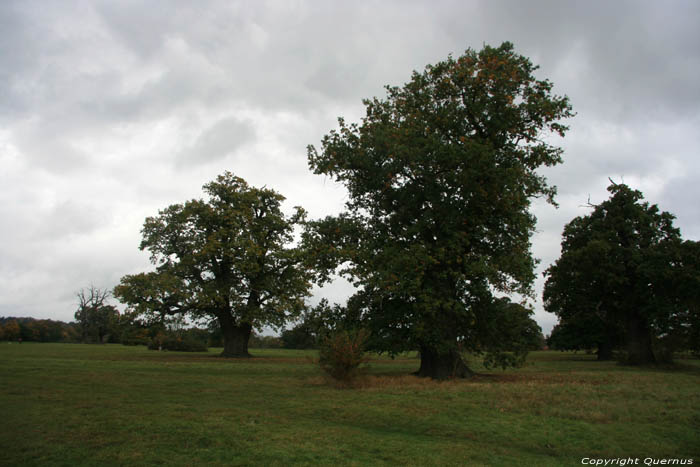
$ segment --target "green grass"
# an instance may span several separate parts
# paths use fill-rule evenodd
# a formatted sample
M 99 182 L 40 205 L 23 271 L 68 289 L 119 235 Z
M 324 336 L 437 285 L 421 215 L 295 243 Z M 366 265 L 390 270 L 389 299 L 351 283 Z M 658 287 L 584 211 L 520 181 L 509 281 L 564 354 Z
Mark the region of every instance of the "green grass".
M 20 345 L 1 343 L 0 352 L 0 465 L 352 465 L 581 465 L 581 458 L 640 458 L 675 458 L 700 460 L 700 361 L 683 359 L 675 368 L 637 369 L 593 361 L 590 355 L 538 351 L 532 354 L 525 369 L 485 372 L 470 381 L 433 382 L 408 375 L 419 366 L 416 357 L 372 359 L 370 372 L 360 389 L 338 389 L 326 383 L 310 360 L 313 352 L 280 350 L 251 350 L 256 359 L 227 360 L 216 357 L 217 349 L 201 354 L 149 351 L 141 347 L 25 343 Z

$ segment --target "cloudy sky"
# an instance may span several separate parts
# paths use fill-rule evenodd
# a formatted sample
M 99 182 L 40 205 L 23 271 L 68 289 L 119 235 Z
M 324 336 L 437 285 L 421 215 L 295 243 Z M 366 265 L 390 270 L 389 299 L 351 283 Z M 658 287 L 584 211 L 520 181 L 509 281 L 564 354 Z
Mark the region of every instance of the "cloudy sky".
M 363 115 L 362 98 L 383 95 L 384 84 L 403 85 L 414 70 L 472 48 L 512 41 L 517 51 L 541 66 L 537 76 L 554 81 L 556 93 L 569 95 L 576 114 L 567 137 L 559 142 L 565 149 L 564 164 L 545 172 L 559 190 L 559 210 L 543 203 L 532 206 L 539 221 L 533 244 L 542 270 L 558 257 L 563 224 L 588 211 L 580 205 L 607 199 L 608 176 L 642 190 L 648 200 L 675 214 L 684 238 L 700 238 L 700 2 L 453 1 L 156 1 L 60 1 L 2 0 L 0 10 L 0 315 L 73 320 L 77 291 L 88 284 L 111 289 L 123 275 L 149 269 L 148 254 L 138 250 L 143 219 L 170 204 L 201 196 L 201 186 L 227 169 L 256 186 L 268 185 L 288 197 L 287 208 L 302 204 L 314 218 L 340 212 L 344 189 L 308 171 L 305 148 L 335 127 L 338 115 L 355 122 Z M 343 300 L 350 290 L 339 282 L 315 295 Z M 557 320 L 536 302 L 536 319 L 547 333 Z

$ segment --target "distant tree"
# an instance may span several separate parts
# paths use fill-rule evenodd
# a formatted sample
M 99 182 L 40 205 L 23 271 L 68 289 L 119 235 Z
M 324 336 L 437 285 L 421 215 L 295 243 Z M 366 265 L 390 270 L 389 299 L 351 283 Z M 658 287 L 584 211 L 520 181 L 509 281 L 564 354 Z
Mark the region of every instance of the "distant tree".
M 305 265 L 305 257 L 301 249 L 292 246 L 294 228 L 301 225 L 305 218 L 305 211 L 298 206 L 290 217 L 282 213 L 281 206 L 284 197 L 271 189 L 250 187 L 244 180 L 227 172 L 203 187 L 209 200 L 195 200 L 173 205 L 146 219 L 142 232 L 141 249 L 150 251 L 152 261 L 156 266 L 155 272 L 124 276 L 114 290 L 115 296 L 138 312 L 159 315 L 185 314 L 194 319 L 216 319 L 222 332 L 225 357 L 249 357 L 248 346 L 252 330 L 267 326 L 280 327 L 289 319 L 299 314 L 310 289 L 310 273 Z
M 148 348 L 152 350 L 168 350 L 186 352 L 203 352 L 207 350 L 208 337 L 205 332 L 201 333 L 199 329 L 193 328 L 179 331 L 169 330 L 157 333 L 154 337 L 149 340 Z
M 76 343 L 80 341 L 80 333 L 79 326 L 76 322 L 71 322 L 62 327 L 61 342 L 67 342 Z
M 27 320 L 23 321 L 19 321 L 20 332 L 20 336 L 23 341 L 41 341 L 41 331 L 39 328 L 38 322 L 35 320 Z
M 281 335 L 284 348 L 301 349 L 308 349 L 317 348 L 323 339 L 336 331 L 347 330 L 360 327 L 362 325 L 357 318 L 345 307 L 335 304 L 331 306 L 327 299 L 323 298 L 316 306 L 306 309 L 294 327 L 288 330 L 283 331 Z
M 700 354 L 700 242 L 687 240 L 681 243 L 670 255 L 657 256 L 654 269 L 665 271 L 658 287 L 664 289 L 666 294 L 657 298 L 655 307 L 668 309 L 667 313 L 658 314 L 653 324 L 658 343 L 656 347 L 658 353 L 663 360 L 670 360 L 673 352 L 689 350 Z
M 209 336 L 208 346 L 212 347 L 223 347 L 223 336 L 218 322 L 216 319 L 208 320 L 207 329 Z M 251 331 L 251 337 L 254 332 L 256 331 Z
M 273 349 L 284 348 L 283 343 L 281 338 L 276 336 L 264 335 L 257 335 L 256 333 L 252 333 L 250 341 L 250 348 L 256 348 Z
M 24 341 L 51 342 L 67 341 L 64 335 L 73 330 L 73 325 L 59 321 L 45 319 L 39 320 L 29 317 L 0 317 L 0 340 L 5 339 L 4 334 L 4 326 L 13 321 L 17 326 L 19 330 L 19 335 L 15 338 L 20 338 Z M 10 326 L 14 327 L 14 324 Z
M 681 267 L 683 272 L 681 277 L 677 282 L 679 289 L 679 295 L 685 299 L 685 307 L 682 307 L 688 312 L 687 327 L 686 347 L 697 354 L 700 354 L 700 241 L 684 241 L 682 248 L 682 256 Z
M 316 336 L 313 334 L 311 329 L 303 322 L 298 324 L 291 329 L 285 330 L 282 332 L 280 337 L 284 348 L 291 349 L 312 349 L 317 347 L 317 343 Z
M 514 343 L 510 345 L 512 351 L 527 350 L 542 350 L 545 344 L 544 336 L 541 328 L 534 318 L 534 311 L 531 309 L 518 303 L 512 302 L 506 298 L 500 298 L 502 304 L 506 309 L 504 313 L 504 319 L 510 319 L 510 324 L 505 328 L 514 334 L 507 340 Z
M 616 321 L 600 308 L 600 303 L 592 303 L 587 301 L 593 297 L 588 295 L 580 297 L 583 302 L 578 302 L 577 306 L 564 306 L 558 314 L 559 322 L 553 329 L 548 339 L 548 345 L 554 350 L 595 350 L 598 361 L 612 360 L 613 356 L 613 351 L 621 346 L 624 340 L 624 330 L 620 322 Z M 570 295 L 564 299 L 576 301 L 572 296 L 574 292 L 570 290 Z M 559 305 L 552 303 L 548 309 L 552 310 Z M 555 300 L 550 295 L 546 295 L 545 300 Z M 586 258 L 581 258 L 581 263 L 586 262 Z M 545 294 L 550 294 L 546 290 Z
M 484 363 L 488 366 L 505 368 L 511 366 L 519 366 L 523 364 L 529 350 L 541 350 L 541 339 L 542 331 L 540 327 L 532 317 L 534 311 L 520 304 L 512 302 L 506 297 L 493 299 L 490 306 L 475 310 L 475 322 L 474 333 L 480 335 L 482 341 L 487 342 L 488 346 L 480 347 L 473 344 L 469 345 L 468 338 L 463 339 L 465 350 L 484 354 Z
M 403 87 L 387 87 L 387 98 L 365 100 L 366 115 L 360 124 L 348 124 L 339 118 L 339 128 L 323 138 L 320 151 L 310 145 L 308 152 L 309 165 L 316 174 L 325 174 L 344 184 L 348 190 L 347 213 L 313 223 L 305 236 L 319 268 L 332 272 L 338 264 L 358 287 L 355 301 L 362 319 L 370 324 L 371 341 L 390 352 L 419 348 L 421 357 L 420 375 L 434 378 L 465 377 L 472 373 L 460 357 L 460 349 L 500 353 L 504 343 L 491 339 L 502 334 L 500 317 L 514 309 L 499 305 L 494 292 L 531 294 L 535 262 L 529 247 L 536 220 L 529 210 L 532 198 L 543 197 L 552 203 L 556 191 L 536 169 L 561 163 L 562 149 L 549 144 L 551 133 L 563 136 L 567 129 L 559 121 L 573 115 L 567 98 L 553 95 L 551 81 L 535 79 L 535 67 L 528 58 L 517 54 L 509 42 L 495 48 L 486 46 L 479 52 L 470 49 L 458 58 L 451 57 L 414 74 Z
M 118 320 L 119 312 L 114 306 L 106 303 L 110 295 L 109 291 L 105 289 L 101 289 L 92 285 L 82 289 L 77 293 L 78 303 L 78 309 L 75 314 L 75 318 L 81 333 L 82 342 L 89 342 L 104 343 L 107 336 L 113 331 L 115 322 Z
M 4 339 L 9 341 L 13 341 L 19 339 L 21 335 L 20 332 L 20 328 L 17 320 L 12 319 L 4 323 L 3 329 Z
M 613 351 L 621 345 L 623 337 L 622 331 L 617 329 L 616 323 L 605 323 L 600 313 L 579 313 L 567 318 L 560 317 L 560 322 L 555 325 L 547 339 L 547 344 L 551 350 L 585 351 L 594 350 L 599 361 L 609 360 L 613 359 Z
M 561 257 L 545 272 L 547 278 L 543 294 L 546 309 L 560 317 L 560 334 L 556 340 L 561 347 L 597 346 L 600 358 L 608 357 L 615 345 L 624 343 L 627 363 L 641 364 L 655 362 L 654 346 L 656 342 L 684 332 L 691 324 L 694 313 L 690 311 L 699 285 L 697 271 L 689 264 L 684 264 L 684 248 L 691 249 L 692 245 L 683 247 L 679 230 L 673 226 L 673 215 L 643 201 L 643 194 L 623 184 L 612 183 L 608 188 L 611 198 L 595 207 L 590 215 L 575 218 L 564 228 Z

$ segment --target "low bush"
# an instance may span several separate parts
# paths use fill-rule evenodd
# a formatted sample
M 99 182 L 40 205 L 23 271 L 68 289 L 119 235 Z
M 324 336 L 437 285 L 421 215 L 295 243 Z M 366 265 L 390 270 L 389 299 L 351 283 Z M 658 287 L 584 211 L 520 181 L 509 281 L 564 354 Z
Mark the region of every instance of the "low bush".
M 203 352 L 207 351 L 207 347 L 206 343 L 200 341 L 187 336 L 167 335 L 159 332 L 150 342 L 148 346 L 149 350 L 164 350 L 190 352 Z
M 362 365 L 366 363 L 369 359 L 364 354 L 366 344 L 369 337 L 369 332 L 363 328 L 358 330 L 344 330 L 338 331 L 324 338 L 321 342 L 319 350 L 319 365 L 324 372 L 337 381 L 344 383 L 351 383 L 361 373 L 363 369 Z
M 127 338 L 122 338 L 121 344 L 129 346 L 145 345 L 149 345 L 150 341 L 147 337 L 125 337 Z

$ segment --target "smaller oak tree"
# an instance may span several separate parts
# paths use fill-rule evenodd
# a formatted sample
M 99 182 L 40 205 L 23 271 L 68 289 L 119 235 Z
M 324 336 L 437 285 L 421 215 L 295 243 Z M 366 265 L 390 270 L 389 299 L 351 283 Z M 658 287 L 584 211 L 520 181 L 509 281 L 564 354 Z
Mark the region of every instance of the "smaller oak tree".
M 141 250 L 149 250 L 157 271 L 124 276 L 114 292 L 119 299 L 136 310 L 148 314 L 185 314 L 194 319 L 215 319 L 222 330 L 225 357 L 248 357 L 248 342 L 253 328 L 260 329 L 264 326 L 281 327 L 290 318 L 300 313 L 310 289 L 310 273 L 306 267 L 302 250 L 291 246 L 294 228 L 304 222 L 306 212 L 298 206 L 290 217 L 282 214 L 281 203 L 286 198 L 271 189 L 251 187 L 242 179 L 227 172 L 203 187 L 209 201 L 195 200 L 173 205 L 146 219 L 142 232 Z

